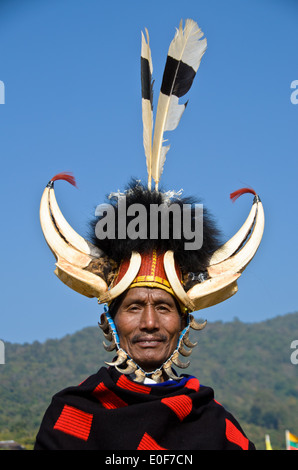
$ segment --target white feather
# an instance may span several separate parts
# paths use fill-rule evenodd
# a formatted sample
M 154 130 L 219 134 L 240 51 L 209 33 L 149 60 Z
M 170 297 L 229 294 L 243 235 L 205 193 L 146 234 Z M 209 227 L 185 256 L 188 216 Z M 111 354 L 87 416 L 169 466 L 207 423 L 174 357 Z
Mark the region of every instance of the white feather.
M 152 104 L 150 100 L 142 98 L 142 109 L 143 131 L 143 142 L 146 159 L 147 170 L 148 174 L 148 188 L 151 189 L 151 183 L 152 175 L 151 177 L 152 157 L 152 145 L 153 123 L 153 115 Z M 147 43 L 142 31 L 142 38 L 141 57 L 148 60 L 149 66 L 150 75 L 149 79 L 150 83 L 147 85 L 151 87 L 151 79 L 153 71 L 151 52 L 149 44 L 149 35 L 147 29 L 145 29 L 147 38 Z
M 182 115 L 185 109 L 185 105 L 180 105 L 178 97 L 173 94 L 174 86 L 177 85 L 176 78 L 179 66 L 182 62 L 193 68 L 195 74 L 199 67 L 203 55 L 207 46 L 206 38 L 202 39 L 203 33 L 194 20 L 186 19 L 184 31 L 181 23 L 169 47 L 168 56 L 178 61 L 176 74 L 170 87 L 170 94 L 166 95 L 160 92 L 157 109 L 153 142 L 152 159 L 152 176 L 155 182 L 155 189 L 157 190 L 161 174 L 162 174 L 165 159 L 170 146 L 163 146 L 164 141 L 164 132 L 175 129 L 178 125 Z

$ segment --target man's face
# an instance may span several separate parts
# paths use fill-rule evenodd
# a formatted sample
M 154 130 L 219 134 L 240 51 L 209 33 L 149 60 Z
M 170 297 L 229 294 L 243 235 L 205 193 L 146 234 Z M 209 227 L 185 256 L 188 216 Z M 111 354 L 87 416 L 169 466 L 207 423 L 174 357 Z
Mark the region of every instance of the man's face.
M 183 328 L 182 320 L 173 297 L 165 291 L 157 288 L 137 287 L 129 289 L 120 305 L 115 316 L 114 321 L 119 335 L 120 345 L 139 366 L 148 372 L 154 370 L 162 365 L 170 356 L 176 348 L 179 335 Z

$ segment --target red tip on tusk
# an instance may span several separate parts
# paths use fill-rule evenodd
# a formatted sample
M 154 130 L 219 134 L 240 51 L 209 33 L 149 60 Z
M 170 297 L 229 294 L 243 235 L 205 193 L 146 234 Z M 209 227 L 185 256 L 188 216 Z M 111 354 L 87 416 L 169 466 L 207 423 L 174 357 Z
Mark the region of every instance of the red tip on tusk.
M 257 195 L 256 193 L 253 189 L 249 188 L 243 188 L 238 190 L 237 190 L 230 194 L 230 198 L 234 203 L 237 198 L 246 193 L 250 193 L 256 196 Z
M 75 179 L 72 173 L 68 172 L 63 172 L 54 176 L 50 181 L 53 182 L 59 180 L 64 180 L 68 182 L 74 186 L 77 187 Z

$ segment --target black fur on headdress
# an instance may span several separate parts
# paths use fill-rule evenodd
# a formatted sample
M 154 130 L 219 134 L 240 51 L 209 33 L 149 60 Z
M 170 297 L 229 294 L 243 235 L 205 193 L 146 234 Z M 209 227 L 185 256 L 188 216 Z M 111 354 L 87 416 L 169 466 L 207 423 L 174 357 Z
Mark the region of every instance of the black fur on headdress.
M 182 210 L 180 211 L 181 215 L 181 235 L 179 239 L 173 239 L 173 220 L 169 211 L 169 239 L 163 239 L 161 235 L 161 222 L 159 213 L 158 234 L 158 239 L 150 239 L 150 205 L 155 204 L 159 206 L 166 203 L 169 207 L 173 204 L 178 204 L 181 208 L 185 204 L 191 205 L 191 229 L 194 229 L 195 204 L 200 204 L 200 202 L 192 197 L 181 197 L 170 192 L 150 190 L 138 181 L 134 179 L 128 185 L 124 193 L 122 193 L 126 199 L 126 209 L 133 204 L 141 204 L 146 208 L 147 220 L 147 233 L 146 238 L 142 239 L 138 238 L 134 240 L 127 237 L 124 239 L 118 239 L 118 207 L 119 195 L 115 193 L 107 196 L 107 203 L 113 206 L 115 214 L 115 239 L 99 239 L 96 235 L 96 225 L 98 221 L 103 219 L 106 215 L 105 213 L 91 221 L 90 241 L 105 253 L 105 254 L 119 264 L 124 259 L 129 258 L 133 250 L 141 254 L 149 251 L 155 248 L 163 252 L 170 250 L 174 252 L 176 261 L 184 272 L 192 272 L 196 273 L 205 271 L 211 254 L 221 245 L 220 240 L 220 233 L 210 215 L 205 207 L 203 209 L 203 243 L 201 248 L 197 250 L 185 250 L 185 242 L 192 242 L 184 238 L 182 222 Z M 126 227 L 137 216 L 126 216 Z

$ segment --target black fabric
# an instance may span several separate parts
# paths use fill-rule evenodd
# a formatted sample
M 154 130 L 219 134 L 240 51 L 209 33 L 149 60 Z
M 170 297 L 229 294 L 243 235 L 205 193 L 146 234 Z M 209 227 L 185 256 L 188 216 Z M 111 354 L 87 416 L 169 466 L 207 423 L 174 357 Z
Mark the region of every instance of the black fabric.
M 103 367 L 96 373 L 77 386 L 70 387 L 56 394 L 46 412 L 36 439 L 35 450 L 161 450 L 254 450 L 255 446 L 246 437 L 238 422 L 218 403 L 214 400 L 214 394 L 211 388 L 200 385 L 196 378 L 185 375 L 180 382 L 170 382 L 160 385 L 139 385 L 120 374 L 113 368 L 107 369 Z

